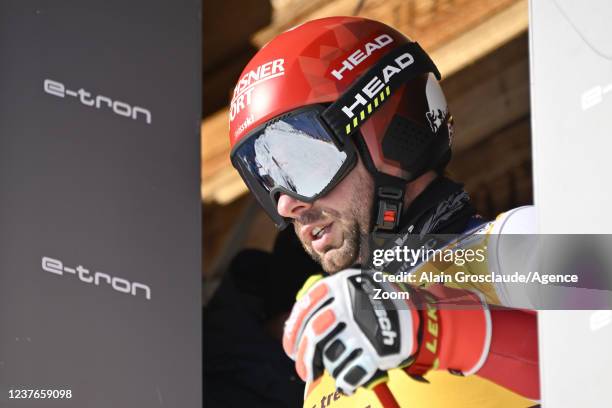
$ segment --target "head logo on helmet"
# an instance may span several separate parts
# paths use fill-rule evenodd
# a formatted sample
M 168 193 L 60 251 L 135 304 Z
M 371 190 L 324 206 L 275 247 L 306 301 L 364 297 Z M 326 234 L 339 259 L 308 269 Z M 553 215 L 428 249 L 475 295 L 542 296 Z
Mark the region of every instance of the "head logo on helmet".
M 406 52 L 397 57 L 390 65 L 385 65 L 379 73 L 375 71 L 364 87 L 358 90 L 355 96 L 355 100 L 351 106 L 343 106 L 342 110 L 348 118 L 353 118 L 355 109 L 362 105 L 362 109 L 370 102 L 374 101 L 377 96 L 381 93 L 385 85 L 389 83 L 392 76 L 400 72 L 414 62 L 414 59 L 410 53 Z M 390 90 L 385 90 L 385 93 L 380 95 L 384 99 L 385 95 L 389 96 Z M 376 108 L 379 103 L 375 103 Z M 367 111 L 371 113 L 371 108 Z
M 301 200 L 313 201 L 330 191 L 354 165 L 358 151 L 380 190 L 382 180 L 396 179 L 399 190 L 393 197 L 403 193 L 403 185 L 430 170 L 438 170 L 444 167 L 450 158 L 450 118 L 443 94 L 438 84 L 439 74 L 433 63 L 419 45 L 385 24 L 359 17 L 331 17 L 307 22 L 278 36 L 261 49 L 246 66 L 235 88 L 230 108 L 230 141 L 232 148 L 232 162 L 258 200 L 278 225 L 285 226 L 287 221 L 277 214 L 275 202 L 280 192 Z M 388 215 L 391 208 L 401 213 L 400 198 L 387 198 L 379 207 L 388 209 L 379 213 Z M 399 217 L 382 217 L 376 228 L 392 230 L 398 226 Z M 307 157 L 309 162 L 294 163 L 300 157 Z
M 380 49 L 394 41 L 388 34 L 383 34 L 375 38 L 372 42 L 366 42 L 363 50 L 359 48 L 351 54 L 344 60 L 339 68 L 331 70 L 331 74 L 339 80 L 343 80 L 343 71 L 352 71 L 354 67 L 355 67 L 370 56 L 375 50 Z

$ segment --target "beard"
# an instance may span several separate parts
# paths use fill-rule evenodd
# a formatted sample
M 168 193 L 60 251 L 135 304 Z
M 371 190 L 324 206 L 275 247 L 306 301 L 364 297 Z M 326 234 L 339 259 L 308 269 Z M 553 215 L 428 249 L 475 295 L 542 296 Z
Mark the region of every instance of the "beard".
M 371 183 L 364 183 L 357 189 L 353 190 L 353 194 L 344 202 L 346 209 L 341 211 L 330 208 L 312 208 L 304 212 L 293 224 L 297 234 L 300 225 L 316 222 L 325 219 L 333 222 L 335 227 L 340 229 L 343 239 L 341 245 L 337 247 L 328 247 L 324 248 L 323 254 L 318 253 L 308 244 L 302 241 L 303 248 L 316 262 L 320 264 L 325 272 L 332 274 L 361 263 L 367 258 L 368 242 L 371 220 L 372 190 Z

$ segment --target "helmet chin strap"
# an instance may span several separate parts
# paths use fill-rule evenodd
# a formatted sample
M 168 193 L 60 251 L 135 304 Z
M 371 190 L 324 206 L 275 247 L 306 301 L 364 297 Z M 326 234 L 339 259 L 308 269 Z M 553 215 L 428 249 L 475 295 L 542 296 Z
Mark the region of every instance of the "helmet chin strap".
M 372 176 L 374 177 L 374 198 L 372 220 L 373 218 L 373 233 L 376 234 L 384 233 L 389 234 L 398 233 L 400 225 L 400 220 L 402 213 L 406 181 L 400 178 L 394 177 L 378 172 Z
M 355 139 L 355 144 L 360 157 L 366 168 L 372 176 L 374 181 L 374 190 L 372 208 L 372 233 L 376 236 L 383 234 L 394 234 L 399 231 L 404 201 L 405 190 L 407 182 L 405 179 L 380 172 L 376 167 L 369 153 L 368 149 L 362 136 L 359 134 Z

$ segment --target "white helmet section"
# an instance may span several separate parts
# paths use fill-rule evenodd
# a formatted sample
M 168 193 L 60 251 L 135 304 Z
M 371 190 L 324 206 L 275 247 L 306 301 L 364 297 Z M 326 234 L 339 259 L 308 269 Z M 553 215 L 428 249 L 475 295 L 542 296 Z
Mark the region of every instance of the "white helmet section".
M 447 103 L 442 90 L 434 74 L 430 73 L 429 72 L 425 90 L 428 106 L 427 118 L 432 131 L 436 133 L 443 122 L 448 112 Z

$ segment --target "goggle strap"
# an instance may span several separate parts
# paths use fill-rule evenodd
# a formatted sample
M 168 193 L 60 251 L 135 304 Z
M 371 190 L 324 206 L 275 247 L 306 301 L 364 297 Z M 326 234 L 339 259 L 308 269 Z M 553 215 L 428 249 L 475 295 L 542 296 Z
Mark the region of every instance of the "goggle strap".
M 417 42 L 411 42 L 403 45 L 393 50 L 382 58 L 320 115 L 332 131 L 340 140 L 352 134 L 374 113 L 389 99 L 391 95 L 406 82 L 422 74 L 433 73 L 439 81 L 441 77 L 439 71 L 433 62 Z

